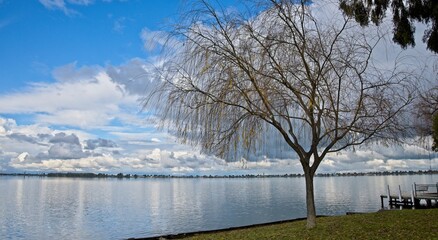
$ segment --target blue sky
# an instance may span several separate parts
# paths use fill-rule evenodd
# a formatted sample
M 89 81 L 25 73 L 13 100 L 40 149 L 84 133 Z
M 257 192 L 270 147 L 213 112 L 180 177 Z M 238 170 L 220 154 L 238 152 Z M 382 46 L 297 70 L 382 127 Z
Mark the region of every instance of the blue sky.
M 47 81 L 50 77 L 50 70 L 65 63 L 76 62 L 80 65 L 98 65 L 113 64 L 117 65 L 136 57 L 147 57 L 147 53 L 143 49 L 143 45 L 140 36 L 142 29 L 146 28 L 152 31 L 157 30 L 166 22 L 171 21 L 175 16 L 178 10 L 180 2 L 176 0 L 172 1 L 41 1 L 32 0 L 28 1 L 22 0 L 14 1 L 8 0 L 1 3 L 0 14 L 0 35 L 2 43 L 0 49 L 2 53 L 0 74 L 2 82 L 7 84 L 6 88 L 2 88 L 2 92 L 22 87 L 24 82 Z M 81 4 L 73 4 L 77 2 Z
M 145 48 L 153 35 L 162 30 L 167 24 L 177 20 L 177 14 L 184 5 L 185 1 L 128 0 L 0 0 L 0 171 L 12 172 L 39 171 L 130 172 L 152 174 L 195 174 L 298 173 L 302 171 L 294 155 L 280 154 L 274 159 L 262 158 L 253 162 L 231 162 L 218 158 L 201 154 L 198 149 L 181 144 L 172 136 L 156 128 L 148 112 L 142 112 L 139 100 L 148 89 L 145 83 L 150 80 L 148 74 L 158 56 Z M 428 150 L 417 146 L 396 146 L 386 147 L 376 143 L 372 146 L 354 151 L 346 151 L 339 155 L 329 156 L 319 169 L 323 172 L 428 169 L 430 165 Z M 224 7 L 234 7 L 234 1 L 221 1 Z

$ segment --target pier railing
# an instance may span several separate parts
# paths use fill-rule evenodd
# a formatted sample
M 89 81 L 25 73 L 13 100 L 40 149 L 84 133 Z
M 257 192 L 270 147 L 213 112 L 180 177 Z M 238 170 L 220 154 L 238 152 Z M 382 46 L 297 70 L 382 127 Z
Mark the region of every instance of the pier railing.
M 418 184 L 416 183 L 412 184 L 412 189 L 408 192 L 402 192 L 400 184 L 398 187 L 398 194 L 393 194 L 392 195 L 388 184 L 386 191 L 386 195 L 381 195 L 381 206 L 384 210 L 385 205 L 389 208 L 400 207 L 401 210 L 404 207 L 408 207 L 415 208 L 424 207 L 429 208 L 434 206 L 438 206 L 438 182 L 435 184 Z M 426 204 L 422 204 L 423 201 Z M 384 203 L 386 199 L 386 204 Z
M 423 195 L 438 194 L 438 183 L 434 184 L 418 184 L 414 183 L 413 186 L 415 196 Z

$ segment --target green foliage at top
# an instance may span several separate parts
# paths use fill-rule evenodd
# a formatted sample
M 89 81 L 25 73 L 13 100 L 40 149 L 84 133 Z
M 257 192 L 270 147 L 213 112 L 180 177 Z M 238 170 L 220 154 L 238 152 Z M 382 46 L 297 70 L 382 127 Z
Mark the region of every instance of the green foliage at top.
M 312 229 L 304 229 L 305 221 L 299 221 L 248 228 L 207 234 L 201 234 L 186 238 L 199 240 L 208 239 L 225 239 L 229 240 L 238 239 L 328 239 L 438 239 L 438 209 L 414 210 L 408 210 L 400 211 L 396 210 L 365 214 L 329 217 L 318 218 L 318 226 Z
M 387 9 L 390 7 L 393 14 L 393 22 L 394 26 L 393 31 L 393 41 L 405 49 L 408 46 L 415 46 L 415 40 L 414 38 L 415 28 L 412 21 L 418 21 L 427 24 L 429 28 L 424 32 L 423 40 L 427 45 L 428 49 L 435 53 L 438 53 L 438 0 L 409 0 L 405 1 L 401 0 L 340 0 L 340 7 L 347 16 L 354 17 L 356 21 L 363 26 L 367 26 L 371 22 L 377 25 L 381 23 L 386 14 Z

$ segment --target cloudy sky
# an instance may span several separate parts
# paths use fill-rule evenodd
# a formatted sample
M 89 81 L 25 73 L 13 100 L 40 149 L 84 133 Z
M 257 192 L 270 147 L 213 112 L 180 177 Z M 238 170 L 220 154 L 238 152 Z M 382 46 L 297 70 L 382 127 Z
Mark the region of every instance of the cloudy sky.
M 149 48 L 151 39 L 165 24 L 176 20 L 177 12 L 182 7 L 183 1 L 99 0 L 0 0 L 0 172 L 49 171 L 69 171 L 156 174 L 195 174 L 300 173 L 301 169 L 298 162 L 288 148 L 271 149 L 271 159 L 263 157 L 251 162 L 232 162 L 212 156 L 201 155 L 196 148 L 180 144 L 175 137 L 157 129 L 150 113 L 141 110 L 140 99 L 148 89 L 146 84 L 150 79 L 149 73 L 158 56 Z M 383 144 L 375 143 L 366 147 L 347 151 L 329 156 L 320 167 L 320 172 L 402 170 L 438 168 L 436 156 L 423 147 L 412 145 L 387 146 Z M 232 7 L 234 0 L 223 1 L 224 7 Z

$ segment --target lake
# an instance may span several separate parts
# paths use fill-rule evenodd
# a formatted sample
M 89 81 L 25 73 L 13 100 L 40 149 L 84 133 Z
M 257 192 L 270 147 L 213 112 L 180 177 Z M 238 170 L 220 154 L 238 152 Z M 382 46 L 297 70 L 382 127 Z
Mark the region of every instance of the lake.
M 196 179 L 118 179 L 110 178 L 102 179 L 30 177 L 1 176 L 0 181 L 0 239 L 120 239 L 134 237 L 145 237 L 186 232 L 217 229 L 305 217 L 306 213 L 304 178 L 280 178 Z M 398 176 L 319 177 L 315 177 L 315 198 L 318 215 L 342 215 L 348 212 L 372 212 L 380 209 L 380 194 L 385 193 L 385 186 L 390 185 L 394 192 L 400 184 L 407 192 L 412 183 L 438 183 L 438 175 L 404 175 Z

